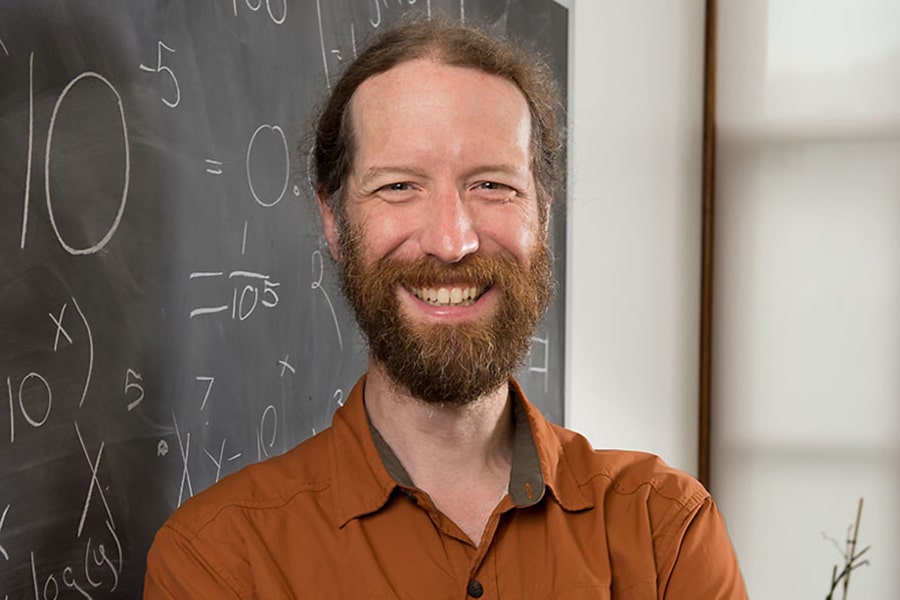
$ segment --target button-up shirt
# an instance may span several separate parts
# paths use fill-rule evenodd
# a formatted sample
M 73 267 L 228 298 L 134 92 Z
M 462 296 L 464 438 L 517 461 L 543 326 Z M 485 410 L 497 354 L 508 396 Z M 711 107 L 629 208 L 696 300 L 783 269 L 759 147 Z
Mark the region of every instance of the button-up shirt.
M 368 420 L 363 399 L 364 377 L 335 415 L 331 427 L 280 456 L 243 469 L 184 503 L 159 530 L 148 557 L 144 599 L 430 599 L 566 599 L 679 600 L 746 599 L 743 582 L 722 518 L 708 492 L 695 480 L 645 453 L 593 449 L 582 436 L 546 421 L 513 380 L 509 387 L 516 427 L 509 491 L 490 515 L 481 540 L 475 542 L 437 509 L 425 491 L 416 488 L 398 459 Z

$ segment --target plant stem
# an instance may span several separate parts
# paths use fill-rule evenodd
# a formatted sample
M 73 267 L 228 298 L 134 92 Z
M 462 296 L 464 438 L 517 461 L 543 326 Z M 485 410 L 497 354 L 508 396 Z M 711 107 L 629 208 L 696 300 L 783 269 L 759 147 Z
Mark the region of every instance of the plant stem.
M 863 505 L 863 498 L 860 498 L 858 506 L 858 510 L 855 523 L 853 535 L 849 542 L 850 544 L 848 558 L 848 565 L 851 565 L 851 568 L 847 569 L 843 587 L 843 600 L 847 600 L 847 595 L 851 571 L 852 571 L 852 563 L 854 559 L 860 522 Z

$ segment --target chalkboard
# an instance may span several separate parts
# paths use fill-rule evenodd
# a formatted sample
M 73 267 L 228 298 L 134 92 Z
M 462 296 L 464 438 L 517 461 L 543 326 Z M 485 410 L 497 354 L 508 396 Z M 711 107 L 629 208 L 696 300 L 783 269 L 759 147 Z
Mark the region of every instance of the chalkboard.
M 0 7 L 0 599 L 135 598 L 141 594 L 145 552 L 162 521 L 187 498 L 245 465 L 282 452 L 325 427 L 364 368 L 365 348 L 335 285 L 335 267 L 327 257 L 309 187 L 305 130 L 341 66 L 368 37 L 411 11 L 488 24 L 497 35 L 517 37 L 549 56 L 561 82 L 566 79 L 567 10 L 550 0 L 5 0 Z M 563 419 L 564 223 L 558 210 L 552 233 L 561 288 L 520 377 L 531 399 L 556 423 Z

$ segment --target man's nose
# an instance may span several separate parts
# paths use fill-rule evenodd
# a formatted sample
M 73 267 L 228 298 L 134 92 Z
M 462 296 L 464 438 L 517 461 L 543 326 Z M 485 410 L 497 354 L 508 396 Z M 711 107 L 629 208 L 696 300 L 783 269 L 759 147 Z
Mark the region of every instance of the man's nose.
M 448 186 L 444 189 L 438 190 L 433 197 L 429 207 L 431 213 L 420 238 L 422 252 L 449 263 L 457 262 L 467 255 L 477 251 L 479 246 L 479 239 L 471 212 L 471 208 L 464 199 L 456 186 Z

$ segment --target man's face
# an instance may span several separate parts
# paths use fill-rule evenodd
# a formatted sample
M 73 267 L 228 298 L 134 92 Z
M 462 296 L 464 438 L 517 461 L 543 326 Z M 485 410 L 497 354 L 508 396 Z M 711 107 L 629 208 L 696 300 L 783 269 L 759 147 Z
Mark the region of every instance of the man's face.
M 549 302 L 551 281 L 546 225 L 540 217 L 530 159 L 530 114 L 523 95 L 511 82 L 479 71 L 450 66 L 428 60 L 414 60 L 366 80 L 357 90 L 350 106 L 355 148 L 354 162 L 343 193 L 343 214 L 337 218 L 323 205 L 326 238 L 341 265 L 343 289 L 369 342 L 370 352 L 394 382 L 424 401 L 458 404 L 469 402 L 501 386 L 526 354 L 531 336 Z

